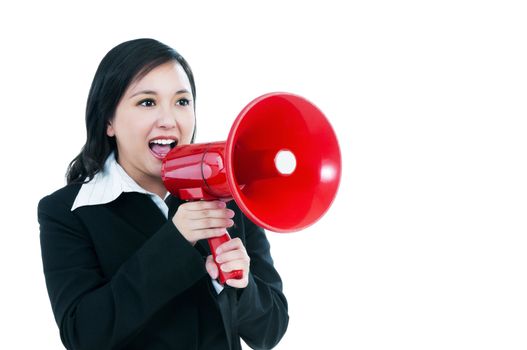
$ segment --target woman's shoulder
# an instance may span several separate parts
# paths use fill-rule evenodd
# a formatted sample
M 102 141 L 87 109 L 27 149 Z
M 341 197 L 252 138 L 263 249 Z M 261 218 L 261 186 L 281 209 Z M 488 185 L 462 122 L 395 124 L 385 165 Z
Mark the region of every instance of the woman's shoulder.
M 82 185 L 81 183 L 76 183 L 74 184 L 69 184 L 63 187 L 44 197 L 40 200 L 38 205 L 39 211 L 42 209 L 48 209 L 71 208 L 80 189 Z

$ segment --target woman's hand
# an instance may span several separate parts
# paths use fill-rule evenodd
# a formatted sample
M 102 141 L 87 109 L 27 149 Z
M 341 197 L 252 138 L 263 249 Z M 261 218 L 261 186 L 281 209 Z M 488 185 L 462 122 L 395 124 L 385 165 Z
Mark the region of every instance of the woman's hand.
M 221 201 L 194 201 L 181 204 L 178 208 L 172 220 L 174 224 L 179 231 L 185 238 L 189 242 L 193 245 L 199 240 L 206 239 L 223 235 L 228 227 L 233 225 L 234 212 L 226 208 L 226 204 Z
M 235 288 L 245 288 L 248 284 L 248 279 L 250 264 L 250 259 L 240 238 L 235 238 L 224 243 L 218 247 L 216 260 L 223 272 L 229 272 L 233 270 L 243 270 L 243 275 L 242 279 L 227 279 L 226 284 Z M 218 270 L 217 266 L 214 262 L 212 255 L 207 257 L 206 264 L 206 269 L 212 279 L 218 278 Z

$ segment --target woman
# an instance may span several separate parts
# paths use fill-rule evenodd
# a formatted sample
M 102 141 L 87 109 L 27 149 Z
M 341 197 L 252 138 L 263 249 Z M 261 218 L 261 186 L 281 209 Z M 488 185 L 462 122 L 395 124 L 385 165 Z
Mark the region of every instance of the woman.
M 286 331 L 288 322 L 287 303 L 282 291 L 281 279 L 273 266 L 269 244 L 262 229 L 250 222 L 233 202 L 207 201 L 185 203 L 167 194 L 161 178 L 161 160 L 172 147 L 193 142 L 195 131 L 195 87 L 192 72 L 186 61 L 173 49 L 153 39 L 138 39 L 119 44 L 103 58 L 95 75 L 88 97 L 86 113 L 87 140 L 79 155 L 69 164 L 66 186 L 41 200 L 38 209 L 43 265 L 50 299 L 63 344 L 70 349 L 240 349 L 240 337 L 253 348 L 270 348 L 276 345 Z M 217 261 L 224 271 L 243 270 L 243 279 L 228 280 L 223 287 L 217 283 L 218 270 L 204 239 L 221 235 L 227 227 L 233 239 L 219 247 Z

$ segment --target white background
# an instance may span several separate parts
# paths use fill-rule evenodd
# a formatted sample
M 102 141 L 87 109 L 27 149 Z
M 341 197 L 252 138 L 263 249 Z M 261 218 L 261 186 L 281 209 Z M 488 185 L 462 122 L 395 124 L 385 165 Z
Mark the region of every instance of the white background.
M 290 326 L 278 349 L 527 349 L 527 12 L 520 1 L 407 1 L 297 1 L 254 1 L 84 2 L 19 2 L 3 5 L 0 14 L 1 171 L 2 195 L 0 242 L 0 287 L 1 349 L 61 349 L 43 278 L 36 208 L 39 199 L 63 185 L 66 166 L 84 144 L 84 108 L 91 80 L 103 55 L 120 42 L 139 37 L 153 37 L 177 49 L 190 63 L 197 77 L 198 142 L 224 140 L 236 115 L 251 99 L 270 91 L 291 91 L 309 98 L 324 111 L 337 132 L 343 157 L 343 175 L 340 190 L 332 208 L 322 220 L 302 232 L 286 235 L 268 233 L 275 262 L 284 280 L 284 288 L 290 304 Z

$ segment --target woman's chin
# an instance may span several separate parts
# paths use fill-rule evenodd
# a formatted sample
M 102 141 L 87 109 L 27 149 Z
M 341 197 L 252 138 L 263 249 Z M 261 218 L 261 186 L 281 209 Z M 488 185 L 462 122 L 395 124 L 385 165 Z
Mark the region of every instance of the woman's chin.
M 146 170 L 147 170 L 149 176 L 155 178 L 161 178 L 162 162 L 161 160 L 156 159 L 152 159 L 149 163 Z

